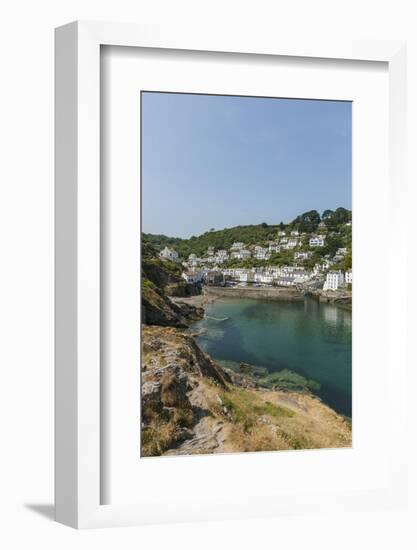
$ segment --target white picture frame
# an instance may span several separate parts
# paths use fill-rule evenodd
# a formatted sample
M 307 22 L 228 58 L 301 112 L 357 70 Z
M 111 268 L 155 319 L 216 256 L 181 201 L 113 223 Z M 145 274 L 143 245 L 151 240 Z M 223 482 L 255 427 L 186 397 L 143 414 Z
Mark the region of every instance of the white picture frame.
M 56 29 L 56 323 L 56 419 L 56 493 L 55 500 L 57 521 L 78 528 L 115 526 L 172 521 L 242 517 L 251 515 L 245 505 L 233 507 L 220 496 L 217 501 L 210 501 L 187 517 L 174 499 L 167 499 L 163 510 L 150 502 L 146 509 L 133 504 L 101 505 L 101 443 L 100 358 L 100 230 L 100 49 L 102 45 L 283 56 L 340 60 L 379 61 L 388 63 L 389 79 L 389 139 L 390 189 L 397 223 L 401 224 L 400 215 L 404 205 L 405 175 L 405 43 L 391 41 L 289 42 L 274 36 L 232 33 L 228 30 L 218 30 L 215 36 L 207 29 L 176 29 L 107 23 L 75 22 Z M 269 513 L 262 510 L 256 515 L 301 512 L 339 506 L 341 510 L 379 505 L 390 506 L 400 503 L 405 497 L 406 484 L 404 439 L 400 427 L 395 452 L 390 455 L 390 475 L 384 491 L 371 489 L 353 494 L 342 491 L 336 494 L 289 494 L 284 502 L 268 502 Z M 405 394 L 407 362 L 404 335 L 400 328 L 395 337 L 398 344 L 396 382 L 400 396 Z M 390 313 L 405 321 L 404 305 L 399 301 L 389 304 Z M 394 412 L 397 426 L 404 426 L 405 406 Z M 406 250 L 400 248 L 395 256 L 400 266 Z

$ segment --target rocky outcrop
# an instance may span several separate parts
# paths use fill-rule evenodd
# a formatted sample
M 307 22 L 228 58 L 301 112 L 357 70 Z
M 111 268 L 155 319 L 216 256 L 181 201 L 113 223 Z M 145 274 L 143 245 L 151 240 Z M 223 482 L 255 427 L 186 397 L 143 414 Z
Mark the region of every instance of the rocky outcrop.
M 192 322 L 199 320 L 204 316 L 204 312 L 203 308 L 192 306 L 194 305 L 183 303 L 175 303 L 162 292 L 158 289 L 143 286 L 142 291 L 142 322 L 149 325 L 170 326 L 180 328 L 186 328 Z
M 317 289 L 309 294 L 317 299 L 321 303 L 326 303 L 344 306 L 351 306 L 352 302 L 352 291 L 345 289 L 331 290 L 327 290 Z
M 177 329 L 152 326 L 144 326 L 142 332 L 142 391 L 141 395 L 142 411 L 142 453 L 147 456 L 158 455 L 173 449 L 186 442 L 196 448 L 196 442 L 190 443 L 196 438 L 198 433 L 202 436 L 202 426 L 206 425 L 210 407 L 204 397 L 205 393 L 204 384 L 211 383 L 216 388 L 225 390 L 231 380 L 227 373 L 223 372 L 198 346 L 191 336 Z
M 202 293 L 202 288 L 200 283 L 189 284 L 183 280 L 174 283 L 170 283 L 165 286 L 165 291 L 168 296 L 178 297 L 182 298 L 199 295 Z
M 142 322 L 149 325 L 170 326 L 181 328 L 187 327 L 189 322 L 197 320 L 203 316 L 204 311 L 189 304 L 176 304 L 168 296 L 188 296 L 202 293 L 200 285 L 187 285 L 181 276 L 181 266 L 173 262 L 159 258 L 155 249 L 151 245 L 144 243 L 142 250 Z

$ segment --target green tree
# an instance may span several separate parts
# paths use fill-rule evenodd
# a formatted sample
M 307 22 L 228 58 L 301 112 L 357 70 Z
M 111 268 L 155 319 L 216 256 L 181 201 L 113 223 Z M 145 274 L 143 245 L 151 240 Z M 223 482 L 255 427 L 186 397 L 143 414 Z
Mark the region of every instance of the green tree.
M 334 213 L 333 220 L 333 224 L 338 225 L 345 224 L 351 221 L 352 217 L 352 212 L 342 207 L 338 207 Z
M 326 224 L 326 226 L 331 224 L 334 215 L 334 211 L 329 209 L 326 209 L 322 214 L 321 219 L 322 217 L 322 221 Z
M 302 214 L 293 220 L 291 224 L 294 228 L 295 226 L 299 231 L 303 232 L 310 233 L 316 230 L 321 220 L 320 215 L 316 210 L 312 210 Z

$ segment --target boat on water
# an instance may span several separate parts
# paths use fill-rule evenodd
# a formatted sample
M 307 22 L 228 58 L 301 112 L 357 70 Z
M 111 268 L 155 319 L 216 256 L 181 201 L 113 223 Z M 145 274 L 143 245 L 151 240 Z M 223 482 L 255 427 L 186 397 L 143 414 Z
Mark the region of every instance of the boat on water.
M 205 315 L 205 318 L 212 320 L 221 322 L 224 321 L 228 320 L 229 319 L 228 317 L 220 318 L 213 317 L 211 316 Z

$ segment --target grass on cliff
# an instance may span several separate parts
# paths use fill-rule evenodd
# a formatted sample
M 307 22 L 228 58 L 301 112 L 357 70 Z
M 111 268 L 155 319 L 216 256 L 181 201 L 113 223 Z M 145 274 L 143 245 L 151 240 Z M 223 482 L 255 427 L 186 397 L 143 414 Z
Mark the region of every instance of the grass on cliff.
M 147 303 L 152 306 L 156 309 L 162 309 L 164 306 L 164 299 L 160 296 L 160 291 L 156 285 L 151 281 L 145 278 L 142 278 L 142 297 L 145 304 Z
M 312 448 L 311 443 L 302 436 L 295 434 L 289 427 L 296 416 L 296 412 L 286 407 L 272 403 L 264 398 L 262 393 L 250 389 L 240 388 L 231 388 L 221 393 L 222 406 L 226 407 L 228 419 L 232 423 L 229 435 L 229 443 L 236 452 L 243 452 L 268 451 Z
M 274 404 L 268 401 L 263 401 L 257 396 L 255 392 L 244 389 L 233 388 L 228 391 L 223 393 L 222 397 L 222 401 L 224 405 L 230 413 L 234 422 L 242 425 L 245 431 L 256 426 L 260 416 L 268 416 L 273 418 L 288 417 L 292 417 L 295 413 L 289 409 Z
M 181 438 L 182 429 L 191 427 L 194 422 L 194 417 L 191 409 L 177 409 L 172 410 L 169 418 L 156 417 L 151 420 L 146 428 L 142 428 L 141 433 L 141 454 L 145 457 L 159 456 L 176 445 Z

